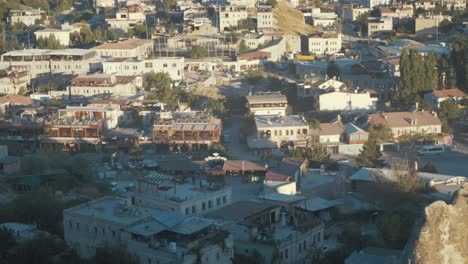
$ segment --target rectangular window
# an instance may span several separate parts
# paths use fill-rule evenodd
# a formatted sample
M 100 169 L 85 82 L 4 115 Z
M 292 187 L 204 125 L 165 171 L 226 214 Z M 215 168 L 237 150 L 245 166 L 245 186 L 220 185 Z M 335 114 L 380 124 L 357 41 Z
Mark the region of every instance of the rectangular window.
M 202 204 L 202 209 L 203 211 L 206 210 L 206 204 L 204 201 Z
M 210 199 L 208 202 L 208 208 L 212 208 L 212 202 Z
M 226 204 L 227 202 L 227 197 L 225 196 L 223 196 L 223 204 Z

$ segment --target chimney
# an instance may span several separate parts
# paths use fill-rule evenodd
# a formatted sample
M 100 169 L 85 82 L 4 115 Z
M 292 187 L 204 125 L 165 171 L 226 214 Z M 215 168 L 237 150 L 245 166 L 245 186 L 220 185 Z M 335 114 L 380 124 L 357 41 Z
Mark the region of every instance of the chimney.
M 438 112 L 434 111 L 433 112 L 434 117 L 437 117 L 437 113 Z
M 337 116 L 337 121 L 340 122 L 341 122 L 341 116 L 339 113 Z
M 417 102 L 416 101 L 415 106 L 416 110 L 420 109 L 419 108 L 419 103 Z
M 280 116 L 278 121 L 281 125 L 283 122 L 283 118 L 284 117 Z
M 271 119 L 271 117 L 269 117 L 267 118 L 267 122 L 270 126 L 272 124 Z

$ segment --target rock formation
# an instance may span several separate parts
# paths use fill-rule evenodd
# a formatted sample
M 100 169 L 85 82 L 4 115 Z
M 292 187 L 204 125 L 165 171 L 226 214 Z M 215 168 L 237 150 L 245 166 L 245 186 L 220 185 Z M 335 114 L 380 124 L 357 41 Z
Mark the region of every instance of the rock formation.
M 423 222 L 419 224 L 417 229 L 413 237 L 409 242 L 404 252 L 402 263 L 407 264 L 468 264 L 468 184 L 465 184 L 464 188 L 459 191 L 452 204 L 447 204 L 442 201 L 435 202 L 426 208 Z

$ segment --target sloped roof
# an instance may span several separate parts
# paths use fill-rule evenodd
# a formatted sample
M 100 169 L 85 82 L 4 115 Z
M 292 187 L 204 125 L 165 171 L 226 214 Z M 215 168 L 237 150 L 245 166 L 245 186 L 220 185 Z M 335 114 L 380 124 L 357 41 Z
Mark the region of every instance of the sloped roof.
M 341 135 L 344 131 L 345 129 L 341 123 L 320 123 L 320 127 L 318 131 L 319 136 L 336 135 Z
M 361 133 L 367 133 L 367 132 L 358 127 L 352 123 L 347 123 L 345 126 L 345 133 L 349 135 L 351 134 L 360 132 Z
M 133 38 L 118 42 L 113 42 L 105 43 L 94 48 L 96 50 L 115 50 L 130 49 L 134 49 L 146 44 L 151 43 L 152 43 L 152 40 L 141 39 L 137 38 Z
M 368 115 L 369 123 L 374 124 L 384 124 L 391 128 L 394 127 L 409 127 L 413 126 L 410 120 L 417 120 L 417 126 L 423 126 L 440 125 L 442 124 L 439 118 L 435 116 L 429 112 L 388 112 L 390 113 L 372 114 Z
M 436 97 L 440 98 L 453 97 L 464 97 L 465 95 L 465 93 L 464 92 L 460 90 L 455 88 L 456 89 L 438 90 L 437 90 L 431 93 Z

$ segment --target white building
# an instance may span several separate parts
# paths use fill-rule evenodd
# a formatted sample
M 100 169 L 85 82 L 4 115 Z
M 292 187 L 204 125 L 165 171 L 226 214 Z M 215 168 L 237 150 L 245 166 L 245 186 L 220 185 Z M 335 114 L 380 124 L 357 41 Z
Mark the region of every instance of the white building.
M 84 106 L 68 106 L 64 109 L 59 109 L 59 118 L 76 119 L 100 119 L 104 120 L 105 128 L 110 129 L 116 128 L 123 117 L 124 113 L 125 112 L 120 109 L 120 105 L 116 104 L 91 104 Z
M 28 84 L 30 83 L 30 77 L 29 72 L 25 71 L 1 71 L 0 74 L 0 94 L 18 94 L 22 89 L 24 93 L 25 92 L 26 92 L 28 88 Z
M 246 97 L 249 110 L 255 115 L 277 115 L 286 116 L 286 109 L 288 105 L 286 96 L 279 93 L 260 93 L 262 94 L 252 95 Z
M 103 73 L 108 74 L 115 74 L 124 76 L 141 75 L 145 73 L 152 72 L 164 72 L 168 73 L 172 80 L 182 80 L 184 77 L 184 66 L 185 66 L 183 57 L 159 57 L 161 58 L 139 60 L 131 59 L 118 58 L 114 59 L 110 59 L 102 62 Z
M 191 180 L 186 183 L 174 183 L 172 176 L 159 173 L 150 173 L 138 181 L 137 188 L 137 192 L 131 193 L 135 198 L 135 205 L 166 211 L 172 211 L 189 216 L 199 216 L 231 204 L 232 200 L 232 190 L 230 186 L 213 186 L 201 180 Z
M 391 129 L 393 134 L 393 138 L 398 138 L 403 135 L 416 133 L 423 134 L 436 134 L 441 132 L 442 123 L 435 112 L 431 113 L 426 111 L 427 112 L 393 112 L 377 114 L 372 114 L 368 115 L 368 121 L 369 125 L 373 125 L 382 124 Z
M 13 25 L 20 23 L 21 23 L 27 26 L 32 26 L 42 19 L 45 12 L 40 10 L 41 9 L 29 9 L 25 10 L 11 10 L 9 11 L 10 17 L 10 24 Z
M 393 18 L 391 17 L 369 17 L 368 20 L 368 36 L 372 37 L 376 37 L 380 35 L 381 33 L 385 32 L 389 32 L 393 31 Z
M 222 6 L 224 7 L 220 7 L 219 14 L 219 29 L 221 32 L 231 30 L 229 29 L 237 27 L 240 20 L 247 19 L 248 17 L 248 12 L 246 8 L 247 7 L 237 6 Z
M 390 4 L 390 0 L 364 0 L 363 3 L 365 5 L 370 8 L 372 8 L 380 6 L 385 6 L 389 4 Z
M 356 21 L 357 17 L 361 15 L 370 11 L 371 9 L 367 7 L 360 6 L 354 5 L 346 5 L 341 8 L 341 15 L 344 21 Z
M 83 96 L 88 97 L 97 95 L 102 94 L 108 94 L 124 96 L 128 96 L 137 94 L 138 89 L 142 87 L 142 77 L 136 76 L 118 76 L 110 74 L 95 74 L 91 75 L 81 75 L 76 77 L 71 80 L 71 84 L 68 88 L 68 94 L 72 96 Z
M 136 197 L 125 199 L 114 197 L 104 197 L 64 210 L 63 214 L 64 238 L 67 244 L 75 249 L 79 256 L 86 258 L 90 258 L 95 255 L 96 248 L 103 245 L 114 246 L 124 246 L 129 254 L 136 257 L 139 264 L 158 263 L 162 264 L 179 263 L 187 264 L 199 262 L 205 264 L 229 264 L 233 255 L 233 243 L 226 232 L 214 228 L 214 222 L 200 217 L 183 215 L 178 212 L 163 211 L 136 205 Z M 212 238 L 214 237 L 220 238 L 217 240 Z
M 276 26 L 275 25 L 275 21 L 273 13 L 273 8 L 270 6 L 258 6 L 257 9 L 257 31 L 260 32 L 271 32 L 275 31 Z
M 229 5 L 234 6 L 244 6 L 248 8 L 254 8 L 258 2 L 257 0 L 229 0 Z
M 47 39 L 51 37 L 53 35 L 54 37 L 61 45 L 66 47 L 70 45 L 71 42 L 70 37 L 72 33 L 76 32 L 80 32 L 81 26 L 81 24 L 75 24 L 69 25 L 68 23 L 64 23 L 60 28 L 46 28 L 35 31 L 34 33 L 36 40 L 41 39 Z
M 321 33 L 313 34 L 306 37 L 306 46 L 307 51 L 313 54 L 332 54 L 340 52 L 342 45 L 342 37 L 341 33 L 331 32 L 323 32 Z
M 10 51 L 1 55 L 0 68 L 8 68 L 12 70 L 25 71 L 29 71 L 30 77 L 33 78 L 53 78 L 58 80 L 63 79 L 69 80 L 69 76 L 79 74 L 85 74 L 91 71 L 97 71 L 101 66 L 100 62 L 96 56 L 95 50 L 79 49 L 47 50 L 43 49 L 27 49 L 23 50 Z
M 139 24 L 144 24 L 146 21 L 146 16 L 139 6 L 130 6 L 132 7 L 122 8 L 117 11 L 114 16 L 105 19 L 105 20 L 109 27 L 115 30 L 122 32 L 127 32 L 131 28 Z
M 142 39 L 136 38 L 133 38 L 122 41 L 113 43 L 114 42 L 105 43 L 100 45 L 93 48 L 96 52 L 98 56 L 102 57 L 123 58 L 128 58 L 145 59 L 153 54 L 153 40 Z
M 364 91 L 360 92 L 354 91 L 343 90 L 341 91 L 337 91 L 321 94 L 319 96 L 318 104 L 317 110 L 322 111 L 338 111 L 361 112 L 374 111 L 376 108 L 378 97 L 375 92 L 368 91 Z
M 448 89 L 446 90 L 438 90 L 431 92 L 433 93 L 428 93 L 424 95 L 424 100 L 428 102 L 432 105 L 433 109 L 436 109 L 440 107 L 440 103 L 441 103 L 446 100 L 451 100 L 456 104 L 460 102 L 466 96 L 464 92 L 458 89 Z
M 323 12 L 318 8 L 313 8 L 311 14 L 312 22 L 313 26 L 322 27 L 330 27 L 334 25 L 338 16 L 333 12 Z
M 285 116 L 272 115 L 270 116 L 255 116 L 256 138 L 248 140 L 248 144 L 250 148 L 258 149 L 265 148 L 292 148 L 300 146 L 305 146 L 307 137 L 309 133 L 309 125 L 302 117 L 297 115 Z
M 93 0 L 93 6 L 96 7 L 115 7 L 116 1 L 117 0 Z

